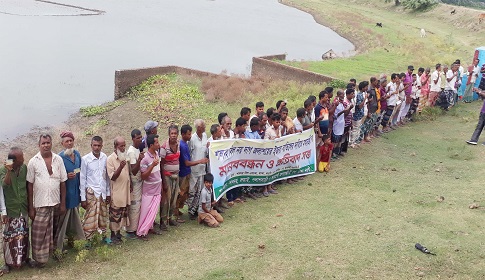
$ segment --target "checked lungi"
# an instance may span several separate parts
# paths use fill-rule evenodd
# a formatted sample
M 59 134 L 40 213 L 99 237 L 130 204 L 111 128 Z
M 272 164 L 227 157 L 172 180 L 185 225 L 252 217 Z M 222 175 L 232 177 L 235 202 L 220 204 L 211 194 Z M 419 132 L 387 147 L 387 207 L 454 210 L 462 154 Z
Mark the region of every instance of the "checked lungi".
M 92 188 L 87 188 L 86 191 L 87 207 L 82 224 L 84 232 L 86 239 L 92 238 L 96 232 L 103 234 L 106 232 L 108 216 L 108 211 L 106 202 L 101 196 L 97 199 Z
M 129 213 L 128 215 L 130 224 L 126 227 L 126 231 L 129 232 L 136 232 L 140 215 L 141 204 L 142 190 L 142 185 L 143 181 L 139 181 L 141 182 L 133 182 L 133 190 L 131 193 L 131 201 L 129 209 Z
M 413 99 L 412 98 L 412 102 L 409 110 L 407 116 L 407 118 L 411 119 L 414 114 L 418 111 L 418 107 L 420 103 L 420 98 L 418 97 Z
M 128 219 L 128 207 L 118 207 L 111 205 L 110 204 L 109 210 L 109 214 L 110 230 L 113 231 L 120 231 L 123 226 L 126 226 L 130 224 L 129 220 Z
M 188 212 L 192 215 L 197 215 L 198 211 L 200 196 L 201 191 L 204 186 L 204 181 L 203 179 L 204 175 L 200 175 L 202 176 L 191 176 L 190 180 L 189 193 L 189 197 L 187 201 L 188 207 Z
M 391 116 L 394 110 L 394 107 L 396 106 L 388 105 L 384 114 L 382 118 L 382 122 L 381 123 L 384 128 L 387 127 L 388 124 Z
M 370 116 L 372 117 L 367 117 L 363 124 L 361 125 L 360 134 L 358 138 L 357 142 L 361 142 L 364 139 L 365 135 L 372 131 L 374 127 L 374 125 L 376 121 L 378 116 L 377 113 L 374 113 Z
M 39 263 L 44 264 L 48 262 L 50 254 L 54 252 L 54 236 L 55 234 L 54 229 L 57 229 L 57 224 L 59 213 L 59 205 L 51 206 L 35 208 L 35 217 L 32 223 L 32 255 L 33 259 Z

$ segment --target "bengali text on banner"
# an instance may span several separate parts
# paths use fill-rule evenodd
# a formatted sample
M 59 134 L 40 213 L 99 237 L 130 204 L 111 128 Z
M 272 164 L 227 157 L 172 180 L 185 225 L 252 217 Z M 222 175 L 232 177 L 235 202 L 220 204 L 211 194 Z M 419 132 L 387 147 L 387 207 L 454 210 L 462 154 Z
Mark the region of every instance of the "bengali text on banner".
M 316 171 L 316 157 L 315 134 L 313 129 L 309 129 L 301 133 L 289 135 L 275 140 L 261 140 L 239 139 L 221 140 L 211 142 L 209 148 L 210 170 L 214 177 L 213 190 L 214 188 L 214 198 L 218 201 L 227 191 L 237 187 L 246 186 L 264 186 L 272 183 L 276 181 L 313 173 Z

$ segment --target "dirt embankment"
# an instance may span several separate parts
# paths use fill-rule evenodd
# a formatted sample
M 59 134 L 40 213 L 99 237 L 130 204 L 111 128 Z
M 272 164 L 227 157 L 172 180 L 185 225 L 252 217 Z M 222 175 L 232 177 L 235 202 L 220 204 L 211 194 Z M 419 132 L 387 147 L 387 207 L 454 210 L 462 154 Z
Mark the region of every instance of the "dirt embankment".
M 239 112 L 230 112 L 226 104 L 240 104 L 247 93 L 259 94 L 267 88 L 270 84 L 269 80 L 222 75 L 214 77 L 195 78 L 191 76 L 175 75 L 170 75 L 158 78 L 153 77 L 144 82 L 141 91 L 142 95 L 135 98 L 132 90 L 132 96 L 125 97 L 102 105 L 88 107 L 73 115 L 64 124 L 53 127 L 35 127 L 29 133 L 21 135 L 10 141 L 0 142 L 0 160 L 6 158 L 9 149 L 14 146 L 18 146 L 24 150 L 26 162 L 38 152 L 38 143 L 39 135 L 46 133 L 51 135 L 53 139 L 53 152 L 57 153 L 62 150 L 60 134 L 64 129 L 74 132 L 76 149 L 83 155 L 90 152 L 90 139 L 95 135 L 101 136 L 104 141 L 103 151 L 108 154 L 114 151 L 113 140 L 116 136 L 124 136 L 128 146 L 131 142 L 131 131 L 136 128 L 144 133 L 143 127 L 146 121 L 152 119 L 159 122 L 158 133 L 163 140 L 167 138 L 167 126 L 174 123 L 179 125 L 187 123 L 191 124 L 197 118 L 202 118 L 208 121 L 216 121 L 218 112 L 211 113 L 216 107 L 229 113 L 238 114 Z M 275 81 L 271 85 L 282 89 L 287 87 L 285 82 Z M 185 95 L 198 96 L 197 99 L 189 98 Z M 207 104 L 207 106 L 200 106 L 201 102 Z M 239 105 L 234 105 L 240 110 Z M 83 116 L 83 112 L 89 116 Z
M 90 150 L 90 140 L 94 135 L 98 135 L 102 137 L 104 141 L 103 153 L 109 154 L 113 152 L 113 139 L 117 136 L 124 136 L 129 145 L 131 142 L 130 132 L 136 128 L 142 130 L 145 123 L 150 118 L 148 114 L 138 109 L 138 104 L 128 98 L 121 99 L 127 102 L 106 113 L 90 117 L 84 117 L 79 113 L 74 114 L 64 124 L 54 127 L 35 127 L 29 133 L 21 135 L 10 141 L 5 141 L 0 143 L 0 159 L 6 159 L 9 149 L 14 146 L 21 147 L 24 151 L 25 164 L 34 155 L 38 152 L 38 138 L 40 134 L 47 133 L 51 135 L 53 139 L 53 152 L 58 153 L 63 149 L 60 143 L 61 140 L 59 136 L 63 130 L 72 130 L 76 138 L 75 141 L 76 148 L 80 151 L 81 155 L 87 154 Z M 97 124 L 102 120 L 105 124 L 106 120 L 108 124 L 97 128 Z M 86 132 L 92 132 L 92 135 L 87 135 Z M 163 136 L 165 131 L 161 131 Z

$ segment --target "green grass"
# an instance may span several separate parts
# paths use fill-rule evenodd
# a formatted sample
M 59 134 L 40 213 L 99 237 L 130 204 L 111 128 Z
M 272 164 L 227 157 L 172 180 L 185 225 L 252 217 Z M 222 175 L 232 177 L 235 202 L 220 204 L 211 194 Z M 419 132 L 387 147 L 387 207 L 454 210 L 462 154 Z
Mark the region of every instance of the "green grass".
M 380 73 L 405 72 L 407 66 L 411 64 L 415 67 L 431 67 L 437 63 L 444 63 L 449 65 L 457 59 L 461 59 L 463 66 L 470 64 L 475 48 L 483 45 L 481 38 L 485 38 L 485 27 L 478 25 L 477 17 L 481 11 L 441 4 L 437 5 L 431 9 L 423 12 L 412 12 L 395 7 L 393 3 L 385 3 L 381 0 L 364 0 L 346 1 L 324 0 L 283 0 L 284 3 L 312 13 L 317 21 L 333 29 L 343 36 L 350 39 L 357 47 L 360 53 L 356 56 L 327 61 L 283 62 L 294 66 L 329 75 L 346 81 L 350 78 L 355 78 L 359 80 L 368 80 L 371 75 L 379 75 Z M 427 38 L 420 38 L 419 34 L 421 27 L 427 31 Z M 453 8 L 457 10 L 457 16 L 448 15 Z M 383 28 L 374 27 L 376 22 L 383 22 Z
M 83 136 L 91 136 L 98 132 L 101 128 L 108 125 L 109 123 L 109 122 L 106 118 L 102 118 L 98 120 L 93 124 L 93 125 L 85 130 L 83 134 L 85 135 Z
M 485 161 L 485 147 L 464 144 L 473 131 L 481 103 L 475 102 L 454 108 L 446 114 L 431 112 L 426 116 L 435 116 L 431 122 L 428 117 L 385 135 L 360 149 L 351 150 L 345 158 L 332 163 L 330 173 L 310 175 L 299 184 L 279 186 L 280 194 L 235 206 L 223 215 L 225 220 L 220 228 L 212 229 L 189 222 L 161 236 L 152 236 L 150 241 L 129 241 L 113 250 L 97 249 L 79 254 L 73 249 L 61 264 L 51 262 L 41 271 L 24 268 L 6 275 L 5 279 L 22 278 L 49 279 L 53 277 L 84 279 L 149 279 L 161 277 L 165 279 L 317 279 L 325 278 L 352 279 L 374 278 L 379 279 L 408 279 L 424 276 L 434 278 L 484 279 L 485 249 L 482 237 L 485 233 L 483 226 L 483 208 L 469 209 L 469 204 L 483 200 L 483 179 L 481 175 Z M 422 254 L 413 247 L 417 241 L 438 255 L 434 256 Z M 436 201 L 439 196 L 446 198 L 443 202 Z
M 126 102 L 122 100 L 117 100 L 115 101 L 109 102 L 105 104 L 101 105 L 95 105 L 91 106 L 83 107 L 80 108 L 81 115 L 84 117 L 89 117 L 94 116 L 101 115 L 114 109 L 124 104 Z

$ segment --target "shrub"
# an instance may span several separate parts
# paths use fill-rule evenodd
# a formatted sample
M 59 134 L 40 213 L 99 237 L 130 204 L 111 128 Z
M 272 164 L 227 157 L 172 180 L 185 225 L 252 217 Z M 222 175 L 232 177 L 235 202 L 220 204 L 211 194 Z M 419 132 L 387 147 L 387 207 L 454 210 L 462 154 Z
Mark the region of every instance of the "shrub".
M 237 76 L 231 76 L 219 75 L 221 76 L 213 77 L 209 76 L 202 79 L 201 89 L 205 96 L 205 100 L 210 101 L 224 101 L 230 103 L 238 101 L 245 95 L 249 93 L 257 94 L 265 90 L 266 86 L 264 81 L 256 78 L 249 78 L 249 79 Z
M 118 100 L 102 105 L 99 105 L 83 107 L 80 108 L 80 111 L 83 117 L 89 117 L 99 115 L 107 112 L 113 110 L 113 109 L 122 105 L 126 103 L 126 101 Z
M 339 79 L 335 79 L 327 83 L 328 85 L 336 89 L 345 89 L 347 85 L 348 84 L 344 81 Z
M 406 8 L 406 9 L 417 10 L 422 10 L 431 7 L 439 2 L 436 0 L 402 0 L 401 2 L 402 6 Z

